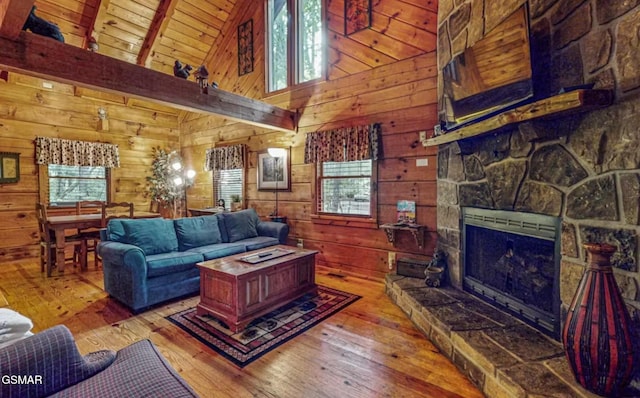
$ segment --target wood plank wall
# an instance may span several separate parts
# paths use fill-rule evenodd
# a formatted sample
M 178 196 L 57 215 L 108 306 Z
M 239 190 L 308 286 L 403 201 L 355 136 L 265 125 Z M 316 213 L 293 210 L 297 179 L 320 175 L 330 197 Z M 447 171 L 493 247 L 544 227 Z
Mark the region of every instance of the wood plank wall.
M 78 90 L 69 85 L 52 82 L 52 89 L 43 88 L 43 80 L 11 73 L 6 81 L 0 79 L 0 152 L 20 152 L 20 182 L 12 184 L 0 184 L 0 263 L 32 256 L 39 256 L 35 204 L 39 196 L 38 168 L 34 162 L 35 149 L 34 140 L 36 136 L 43 136 L 77 140 L 114 143 L 120 146 L 121 167 L 112 171 L 114 201 L 133 201 L 137 207 L 148 211 L 149 199 L 145 197 L 146 187 L 145 176 L 150 174 L 153 146 L 175 149 L 179 149 L 178 111 L 168 108 L 84 89 Z M 98 131 L 97 109 L 101 106 L 108 111 L 109 131 Z
M 428 259 L 434 250 L 436 237 L 436 153 L 434 149 L 427 150 L 420 144 L 419 131 L 432 129 L 437 122 L 435 31 L 437 2 L 426 2 L 383 0 L 374 3 L 373 28 L 344 37 L 343 2 L 339 0 L 328 0 L 329 40 L 329 67 L 327 80 L 272 95 L 264 93 L 264 13 L 262 7 L 252 7 L 251 0 L 238 1 L 223 29 L 228 35 L 221 35 L 215 43 L 207 65 L 211 74 L 223 89 L 265 101 L 301 113 L 299 131 L 295 133 L 273 132 L 204 115 L 190 115 L 183 121 L 181 144 L 183 154 L 189 163 L 201 171 L 206 148 L 229 143 L 244 143 L 250 148 L 245 205 L 256 209 L 265 218 L 274 208 L 274 193 L 257 191 L 256 180 L 256 154 L 271 146 L 292 147 L 292 191 L 279 194 L 279 212 L 289 217 L 291 243 L 303 238 L 305 247 L 320 250 L 319 262 L 344 272 L 380 278 L 388 271 L 388 252 L 396 252 L 398 258 L 406 257 Z M 411 236 L 400 233 L 396 248 L 389 243 L 383 230 L 313 223 L 310 217 L 313 205 L 311 198 L 314 165 L 303 164 L 305 134 L 312 131 L 375 122 L 382 123 L 384 159 L 378 165 L 379 194 L 377 211 L 379 223 L 395 221 L 397 200 L 416 200 L 418 222 L 428 227 L 424 249 L 419 249 Z M 238 78 L 237 65 L 237 26 L 252 18 L 254 29 L 254 72 Z M 196 178 L 196 185 L 188 191 L 189 207 L 209 206 L 213 205 L 211 173 L 200 171 Z M 417 167 L 417 159 L 428 161 L 428 166 Z

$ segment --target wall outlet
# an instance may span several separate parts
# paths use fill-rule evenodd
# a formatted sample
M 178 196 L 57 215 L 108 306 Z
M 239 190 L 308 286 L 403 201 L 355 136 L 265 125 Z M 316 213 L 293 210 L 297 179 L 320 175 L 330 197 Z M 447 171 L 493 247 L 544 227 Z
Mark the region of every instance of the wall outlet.
M 427 132 L 423 130 L 419 132 L 419 137 L 420 141 L 425 141 L 427 138 Z
M 390 270 L 393 269 L 393 265 L 395 264 L 396 258 L 396 253 L 394 252 L 388 252 L 388 266 Z
M 304 243 L 303 239 L 299 239 L 301 238 L 297 239 L 297 247 L 300 248 L 304 248 Z

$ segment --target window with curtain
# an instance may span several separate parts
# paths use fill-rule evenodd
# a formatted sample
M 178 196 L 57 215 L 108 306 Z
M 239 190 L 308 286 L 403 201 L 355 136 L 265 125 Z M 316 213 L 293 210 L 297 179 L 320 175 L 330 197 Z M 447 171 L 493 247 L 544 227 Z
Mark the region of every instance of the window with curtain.
M 71 206 L 81 200 L 100 200 L 109 201 L 110 174 L 109 169 L 120 166 L 118 146 L 113 144 L 70 140 L 46 137 L 36 137 L 35 143 L 36 149 L 35 163 L 39 165 L 41 174 L 40 195 L 40 201 L 48 201 L 49 206 Z
M 241 144 L 207 149 L 205 156 L 205 170 L 209 170 L 213 171 L 213 195 L 216 204 L 219 199 L 225 200 L 225 207 L 229 210 L 232 196 L 237 195 L 242 199 L 244 191 L 245 169 L 245 146 Z
M 324 47 L 323 0 L 267 0 L 267 28 L 267 91 L 277 91 L 293 85 L 321 78 L 324 70 Z
M 380 125 L 375 123 L 370 125 L 359 126 L 316 132 L 307 134 L 305 145 L 305 163 L 316 163 L 315 183 L 316 211 L 318 215 L 330 215 L 363 217 L 375 219 L 377 174 L 376 172 L 377 160 L 381 154 L 380 143 Z
M 371 216 L 372 212 L 371 206 L 373 194 L 372 190 L 373 162 L 369 160 L 346 162 L 322 162 L 317 165 L 318 207 L 318 213 L 364 216 Z

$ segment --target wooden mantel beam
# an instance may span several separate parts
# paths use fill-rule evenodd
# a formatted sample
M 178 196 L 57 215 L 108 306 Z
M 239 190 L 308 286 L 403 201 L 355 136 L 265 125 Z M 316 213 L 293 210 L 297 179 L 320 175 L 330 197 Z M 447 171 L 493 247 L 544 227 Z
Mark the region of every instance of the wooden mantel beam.
M 62 43 L 46 37 L 26 32 L 22 32 L 16 40 L 0 37 L 0 68 L 60 82 L 105 91 L 158 103 L 187 111 L 214 114 L 252 125 L 283 131 L 295 131 L 297 121 L 295 113 L 263 102 L 221 90 L 209 88 L 209 94 L 202 94 L 197 83 L 176 77 Z

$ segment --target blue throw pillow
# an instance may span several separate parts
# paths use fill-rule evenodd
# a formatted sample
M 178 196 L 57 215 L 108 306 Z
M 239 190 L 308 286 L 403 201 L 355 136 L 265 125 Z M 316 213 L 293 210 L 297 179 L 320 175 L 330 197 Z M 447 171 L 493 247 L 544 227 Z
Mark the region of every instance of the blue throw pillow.
M 179 247 L 180 252 L 193 248 L 212 244 L 221 243 L 221 238 L 220 231 L 218 225 L 218 218 L 214 215 L 203 216 L 184 218 L 174 220 L 176 234 L 178 239 Z
M 248 209 L 229 213 L 224 213 L 224 221 L 226 228 L 229 242 L 235 242 L 243 239 L 257 237 L 257 225 L 260 221 L 255 209 Z
M 121 220 L 126 234 L 125 239 L 127 243 L 140 247 L 146 255 L 165 253 L 178 250 L 178 243 L 174 226 L 173 220 L 167 220 L 159 218 L 154 218 L 150 219 L 134 219 Z

